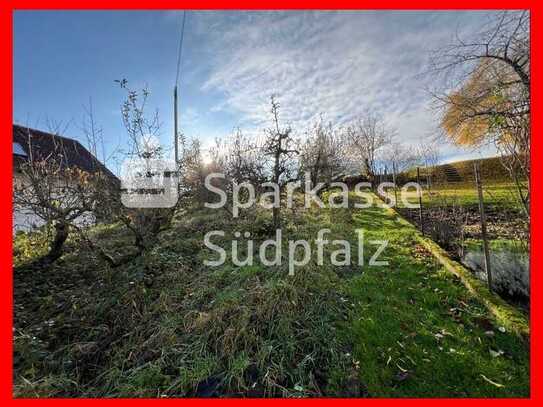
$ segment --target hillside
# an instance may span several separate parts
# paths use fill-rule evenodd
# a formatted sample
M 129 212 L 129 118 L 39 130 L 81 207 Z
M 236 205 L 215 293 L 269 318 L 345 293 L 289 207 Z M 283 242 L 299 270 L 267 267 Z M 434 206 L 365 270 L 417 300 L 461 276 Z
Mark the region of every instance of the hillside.
M 428 170 L 432 175 L 432 181 L 434 184 L 445 183 L 460 183 L 471 182 L 475 181 L 474 164 L 480 162 L 481 179 L 497 183 L 504 183 L 511 182 L 510 175 L 502 163 L 501 157 L 491 157 L 487 158 L 460 161 L 434 166 L 427 169 L 421 166 L 421 176 L 425 176 Z M 416 167 L 400 175 L 411 180 L 416 180 Z

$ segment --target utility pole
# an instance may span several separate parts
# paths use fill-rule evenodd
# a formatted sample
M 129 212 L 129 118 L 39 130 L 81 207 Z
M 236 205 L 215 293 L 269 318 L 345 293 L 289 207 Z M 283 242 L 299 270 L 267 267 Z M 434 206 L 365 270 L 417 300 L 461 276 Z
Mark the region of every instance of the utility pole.
M 178 139 L 178 105 L 177 88 L 177 84 L 174 88 L 174 150 L 175 162 L 176 166 L 178 165 L 179 161 L 179 154 L 178 150 L 179 146 Z
M 183 14 L 180 38 L 178 51 L 177 58 L 177 68 L 175 81 L 174 94 L 174 151 L 176 168 L 179 164 L 179 142 L 178 119 L 178 97 L 177 93 L 178 87 L 179 77 L 181 69 L 181 65 L 183 46 L 184 33 L 185 29 L 186 12 L 184 9 Z

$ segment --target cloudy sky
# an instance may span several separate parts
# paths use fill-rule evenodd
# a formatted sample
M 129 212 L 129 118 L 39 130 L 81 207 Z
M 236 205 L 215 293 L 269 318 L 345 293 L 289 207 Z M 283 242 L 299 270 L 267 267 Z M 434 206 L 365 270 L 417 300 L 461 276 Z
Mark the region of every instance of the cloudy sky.
M 400 142 L 416 145 L 435 137 L 438 130 L 427 87 L 432 85 L 432 78 L 424 72 L 429 51 L 450 43 L 457 32 L 467 35 L 487 19 L 486 12 L 406 12 L 394 11 L 308 12 L 304 11 L 274 12 L 191 11 L 187 13 L 180 83 L 181 127 L 187 136 L 201 139 L 205 145 L 239 127 L 250 134 L 257 134 L 269 124 L 269 96 L 276 93 L 282 106 L 281 117 L 301 134 L 304 128 L 321 115 L 339 125 L 348 123 L 365 111 L 378 112 L 398 131 Z M 170 146 L 173 132 L 172 98 L 182 11 L 17 11 L 14 16 L 14 122 L 47 130 L 48 121 L 61 122 L 67 125 L 66 135 L 83 140 L 81 128 L 85 106 L 91 98 L 97 120 L 103 128 L 107 151 L 113 151 L 125 138 L 120 113 L 123 94 L 113 80 L 126 78 L 134 89 L 147 86 L 151 92 L 149 106 L 158 109 L 162 123 L 161 142 Z M 491 151 L 467 151 L 442 143 L 442 161 L 489 155 Z

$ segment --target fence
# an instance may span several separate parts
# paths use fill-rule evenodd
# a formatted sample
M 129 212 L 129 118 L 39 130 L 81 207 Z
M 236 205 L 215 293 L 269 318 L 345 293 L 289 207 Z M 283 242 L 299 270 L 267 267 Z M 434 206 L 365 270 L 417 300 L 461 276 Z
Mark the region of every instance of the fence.
M 398 197 L 397 208 L 400 213 L 414 224 L 426 235 L 438 243 L 455 258 L 474 271 L 477 276 L 487 281 L 493 290 L 526 306 L 529 298 L 529 217 L 519 194 L 519 185 L 513 182 L 505 170 L 497 160 L 492 160 L 472 161 L 432 167 L 421 167 L 402 174 L 389 174 L 380 180 L 394 181 L 400 187 L 407 182 L 418 182 L 421 187 L 421 194 L 413 189 L 407 195 L 407 202 L 414 204 L 420 203 L 420 209 L 408 208 L 400 198 L 400 192 L 388 190 L 389 197 L 393 192 Z

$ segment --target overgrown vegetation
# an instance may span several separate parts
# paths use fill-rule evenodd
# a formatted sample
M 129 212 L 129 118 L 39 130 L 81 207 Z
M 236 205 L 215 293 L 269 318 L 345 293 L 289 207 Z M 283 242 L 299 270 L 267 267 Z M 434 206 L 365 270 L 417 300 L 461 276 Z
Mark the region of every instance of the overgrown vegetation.
M 14 187 L 14 206 L 41 221 L 31 233 L 17 233 L 14 238 L 14 391 L 15 397 L 527 397 L 529 393 L 529 328 L 526 315 L 494 295 L 494 291 L 520 297 L 526 307 L 529 298 L 530 154 L 530 95 L 529 14 L 524 10 L 494 14 L 488 25 L 465 41 L 457 35 L 453 44 L 435 52 L 432 67 L 439 85 L 433 95 L 441 114 L 442 140 L 420 137 L 416 145 L 390 124 L 409 117 L 409 109 L 395 109 L 395 116 L 381 103 L 351 111 L 332 108 L 333 123 L 314 116 L 308 106 L 292 106 L 284 113 L 276 96 L 270 97 L 270 126 L 258 135 L 246 135 L 238 128 L 230 138 L 220 139 L 209 149 L 177 132 L 177 89 L 182 47 L 180 42 L 175 92 L 175 159 L 158 143 L 162 133 L 158 112 L 148 114 L 148 89 L 130 89 L 127 79 L 117 80 L 124 97 L 120 111 L 126 134 L 111 156 L 122 164 L 120 181 L 95 157 L 105 138 L 94 120 L 91 102 L 82 130 L 90 146 L 85 158 L 70 161 L 61 142 L 39 157 L 33 147 L 31 129 L 17 143 L 17 177 Z M 487 161 L 480 174 L 471 161 L 439 165 L 439 145 L 444 139 L 466 147 L 494 144 L 501 157 Z M 399 213 L 417 225 L 410 224 L 377 199 L 398 198 L 397 186 L 415 180 L 425 188 L 409 196 L 410 202 L 423 205 L 415 210 L 399 200 Z M 278 237 L 282 263 L 271 265 L 272 246 L 259 246 Z M 478 278 L 484 261 L 489 290 L 453 259 L 469 265 Z M 214 230 L 213 245 L 223 247 L 226 261 L 211 265 L 218 252 L 205 243 Z M 364 195 L 377 198 L 371 207 L 356 207 Z M 492 262 L 514 264 L 491 274 Z M 306 126 L 305 130 L 289 123 L 293 116 Z M 37 131 L 54 141 L 70 139 Z M 293 267 L 292 256 L 308 260 Z M 345 207 L 339 189 L 352 200 Z M 75 151 L 83 146 L 71 139 Z
M 70 241 L 73 251 L 49 270 L 39 273 L 19 262 L 15 271 L 16 299 L 15 368 L 17 372 L 16 395 L 99 396 L 204 396 L 247 395 L 262 396 L 361 395 L 357 393 L 345 393 L 344 379 L 352 376 L 352 361 L 344 355 L 350 351 L 348 345 L 329 335 L 331 330 L 344 321 L 348 307 L 340 300 L 341 292 L 338 274 L 326 267 L 315 273 L 310 269 L 300 269 L 294 278 L 288 278 L 286 268 L 269 269 L 259 265 L 238 268 L 229 263 L 215 269 L 202 267 L 204 255 L 202 226 L 235 230 L 247 227 L 254 233 L 267 233 L 272 220 L 264 215 L 238 223 L 217 219 L 214 211 L 200 210 L 188 216 L 184 214 L 173 229 L 160 235 L 159 242 L 154 248 L 124 267 L 113 270 L 89 252 L 78 247 L 76 241 Z M 97 238 L 120 248 L 126 236 L 119 226 L 96 229 Z M 18 254 L 24 255 L 25 243 L 29 244 L 30 236 L 20 235 L 17 239 Z M 187 239 L 176 239 L 180 234 L 193 236 Z M 304 226 L 291 224 L 293 230 Z
M 216 211 L 194 207 L 178 213 L 170 230 L 159 233 L 156 245 L 126 265 L 113 269 L 72 236 L 65 255 L 49 269 L 36 271 L 28 265 L 40 249 L 39 235 L 18 235 L 15 244 L 15 396 L 122 396 L 159 397 L 270 396 L 293 397 L 324 396 L 526 396 L 528 392 L 528 345 L 513 332 L 504 332 L 481 304 L 461 284 L 437 266 L 432 258 L 413 242 L 414 229 L 398 223 L 383 209 L 301 209 L 284 211 L 283 231 L 286 239 L 314 239 L 319 228 L 331 228 L 331 238 L 356 240 L 355 228 L 364 228 L 372 239 L 386 236 L 391 241 L 382 258 L 391 262 L 389 267 L 332 266 L 327 260 L 330 248 L 326 247 L 324 266 L 317 266 L 313 260 L 290 277 L 286 265 L 266 268 L 255 259 L 255 265 L 236 267 L 229 261 L 218 267 L 203 267 L 203 259 L 214 255 L 203 244 L 203 233 L 218 228 L 228 232 L 219 244 L 228 249 L 235 232 L 249 231 L 256 242 L 269 238 L 273 222 L 270 211 L 251 211 L 235 222 L 230 217 L 218 217 Z M 128 237 L 123 225 L 99 226 L 92 231 L 93 237 L 107 243 L 111 251 L 122 250 Z M 244 238 L 238 238 L 240 248 L 246 247 Z M 368 257 L 374 248 L 366 247 Z

